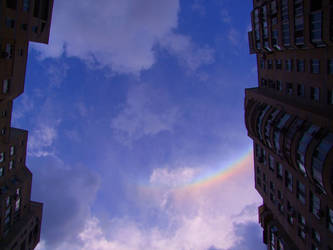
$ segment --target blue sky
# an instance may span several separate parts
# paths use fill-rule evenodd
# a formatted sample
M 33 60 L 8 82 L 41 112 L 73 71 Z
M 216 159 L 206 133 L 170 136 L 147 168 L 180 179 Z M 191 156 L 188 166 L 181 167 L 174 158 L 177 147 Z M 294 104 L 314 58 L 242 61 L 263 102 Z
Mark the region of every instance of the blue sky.
M 77 1 L 57 0 L 55 4 L 49 45 L 30 44 L 29 56 L 24 94 L 17 99 L 14 104 L 13 125 L 29 130 L 27 165 L 33 172 L 32 199 L 44 202 L 44 214 L 41 240 L 38 249 L 110 249 L 123 250 L 148 249 L 203 250 L 264 249 L 261 238 L 262 232 L 257 222 L 257 207 L 262 201 L 254 189 L 251 160 L 245 170 L 212 186 L 193 189 L 186 193 L 179 191 L 179 187 L 188 185 L 196 179 L 220 171 L 251 150 L 251 141 L 247 138 L 243 118 L 244 88 L 257 85 L 255 57 L 248 54 L 247 32 L 250 24 L 251 1 L 235 0 L 191 0 L 187 1 L 169 0 L 98 0 Z

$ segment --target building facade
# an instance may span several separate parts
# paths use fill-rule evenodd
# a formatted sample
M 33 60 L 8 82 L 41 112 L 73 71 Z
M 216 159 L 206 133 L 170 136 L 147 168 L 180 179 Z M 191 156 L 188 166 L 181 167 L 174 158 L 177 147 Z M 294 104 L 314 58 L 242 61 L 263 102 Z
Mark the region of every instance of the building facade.
M 258 87 L 245 90 L 245 121 L 249 137 L 253 140 L 254 156 L 255 187 L 263 199 L 263 205 L 259 207 L 259 221 L 263 229 L 263 240 L 269 249 L 318 249 L 333 250 L 333 0 L 253 0 L 254 8 L 251 13 L 252 29 L 249 33 L 250 54 L 256 54 L 258 73 Z
M 11 127 L 11 120 L 13 101 L 18 96 L 23 93 L 29 41 L 44 43 L 48 43 L 50 28 L 53 3 L 53 0 L 5 0 L 0 2 L 0 249 L 7 250 L 27 250 L 34 249 L 40 240 L 40 235 L 43 204 L 37 202 L 31 201 L 31 196 L 32 174 L 27 167 L 25 162 L 28 136 L 28 132 L 24 130 Z

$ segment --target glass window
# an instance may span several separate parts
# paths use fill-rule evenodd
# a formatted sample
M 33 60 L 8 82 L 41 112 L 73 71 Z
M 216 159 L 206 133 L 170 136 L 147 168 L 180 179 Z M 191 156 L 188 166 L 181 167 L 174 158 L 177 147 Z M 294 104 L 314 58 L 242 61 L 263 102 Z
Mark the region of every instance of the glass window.
M 310 195 L 310 210 L 313 215 L 319 219 L 320 219 L 321 216 L 320 211 L 320 198 L 318 196 L 311 192 Z
M 292 70 L 292 60 L 291 59 L 287 59 L 285 62 L 285 69 L 289 72 L 293 71 Z
M 11 170 L 14 166 L 14 161 L 12 159 L 9 163 L 9 170 Z
M 274 159 L 272 155 L 269 155 L 268 161 L 269 169 L 274 172 Z
M 6 18 L 6 24 L 7 28 L 14 29 L 15 27 L 15 20 L 10 18 Z
M 12 144 L 12 146 L 10 146 L 10 156 L 13 156 L 15 153 L 15 148 Z
M 311 14 L 310 16 L 310 20 L 311 24 L 310 23 L 311 35 L 311 41 L 314 43 L 320 43 L 322 40 L 322 13 L 321 11 L 317 11 L 317 12 Z
M 311 90 L 310 95 L 311 100 L 316 101 L 314 102 L 319 102 L 320 96 L 320 92 L 318 87 L 311 87 L 310 92 Z
M 320 243 L 320 236 L 319 232 L 314 229 L 312 229 L 312 237 L 315 242 Z
M 275 59 L 276 69 L 282 69 L 282 60 L 280 59 L 276 60 Z
M 305 198 L 306 196 L 306 192 L 305 185 L 302 183 L 298 181 L 297 180 L 297 184 L 296 195 L 299 201 L 301 201 L 301 203 L 305 204 L 306 202 Z
M 30 1 L 31 0 L 23 0 L 23 10 L 25 11 L 29 11 Z
M 298 84 L 297 87 L 297 95 L 301 97 L 304 97 L 305 93 L 304 86 L 303 84 Z
M 0 167 L 0 176 L 3 176 L 4 175 L 4 171 L 3 167 Z
M 285 170 L 285 185 L 292 193 L 293 187 L 293 177 L 291 173 L 289 171 Z
M 297 60 L 297 72 L 305 72 L 305 61 L 303 60 Z
M 328 133 L 320 142 L 317 147 L 316 147 L 312 156 L 312 167 L 311 169 L 313 178 L 320 187 L 323 188 L 323 183 L 322 172 L 324 163 L 327 157 L 328 152 L 332 149 L 333 145 L 333 135 L 332 133 Z
M 9 88 L 10 80 L 6 79 L 4 80 L 3 81 L 2 93 L 4 94 L 8 93 Z
M 278 91 L 282 91 L 282 84 L 280 80 L 277 80 L 276 83 L 276 88 Z
M 267 62 L 268 62 L 268 69 L 272 69 L 273 68 L 273 64 L 272 60 L 269 59 Z
M 6 0 L 6 4 L 7 8 L 16 9 L 17 5 L 17 0 Z
M 277 177 L 281 179 L 283 178 L 283 167 L 278 161 L 276 165 L 277 169 Z
M 4 152 L 0 152 L 0 162 L 4 162 L 5 158 L 5 153 Z
M 6 207 L 9 207 L 10 205 L 10 199 L 9 195 L 6 199 Z
M 15 203 L 15 212 L 19 211 L 21 203 L 21 199 L 19 197 Z
M 333 232 L 333 209 L 329 208 L 328 211 L 328 227 L 331 232 Z
M 290 35 L 289 18 L 289 13 L 288 4 L 288 0 L 282 0 L 281 10 L 282 22 L 282 33 L 283 45 L 286 46 L 290 46 Z
M 320 60 L 318 59 L 312 59 L 311 62 L 311 73 L 315 74 L 319 74 L 320 72 Z
M 288 95 L 292 95 L 293 93 L 293 84 L 291 83 L 287 83 L 286 90 Z
M 8 43 L 6 45 L 6 51 L 7 57 L 5 58 L 9 59 L 12 58 L 13 54 L 13 48 L 12 44 Z
M 333 59 L 329 59 L 328 62 L 328 74 L 333 74 Z
M 333 90 L 328 90 L 328 104 L 333 104 Z
M 300 237 L 304 240 L 306 238 L 305 227 L 306 223 L 305 219 L 303 215 L 299 214 L 298 217 L 298 233 L 299 237 Z

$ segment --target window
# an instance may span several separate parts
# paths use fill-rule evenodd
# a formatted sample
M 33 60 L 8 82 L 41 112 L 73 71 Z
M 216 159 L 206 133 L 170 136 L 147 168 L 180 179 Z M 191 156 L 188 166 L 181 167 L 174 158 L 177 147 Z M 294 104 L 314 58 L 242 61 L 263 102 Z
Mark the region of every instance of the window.
M 297 180 L 297 184 L 296 195 L 299 201 L 301 201 L 301 203 L 305 204 L 305 193 L 306 193 L 305 189 L 305 185 L 302 183 L 298 181 Z
M 293 187 L 293 177 L 291 173 L 286 170 L 285 173 L 285 185 L 292 193 Z
M 3 167 L 0 167 L 0 176 L 3 176 L 4 175 L 4 171 Z
M 4 162 L 5 158 L 5 154 L 6 153 L 2 152 L 0 154 L 0 162 Z
M 14 29 L 15 27 L 15 20 L 11 18 L 6 18 L 6 24 L 7 28 Z
M 314 229 L 312 229 L 312 238 L 315 242 L 320 243 L 320 236 L 319 232 Z
M 299 237 L 303 239 L 303 241 L 306 237 L 306 232 L 305 234 L 306 228 L 305 228 L 306 226 L 306 222 L 304 216 L 303 217 L 300 213 L 298 216 L 298 233 Z
M 315 74 L 319 74 L 320 72 L 320 60 L 318 59 L 312 59 L 311 62 L 311 73 Z
M 24 55 L 24 51 L 21 47 L 19 50 L 19 55 L 22 56 Z
M 23 10 L 27 12 L 29 11 L 30 1 L 31 0 L 23 0 Z
M 9 207 L 10 205 L 10 199 L 9 195 L 6 199 L 6 207 Z
M 297 60 L 297 72 L 305 72 L 305 61 L 303 60 Z
M 331 74 L 332 76 L 333 72 L 333 59 L 329 59 L 331 60 L 328 60 L 328 74 Z
M 259 178 L 261 177 L 257 177 L 257 182 L 258 186 L 260 186 L 261 188 L 262 183 L 261 179 Z
M 273 69 L 273 65 L 272 60 L 268 60 L 268 69 Z
M 38 26 L 34 26 L 33 25 L 32 30 L 34 33 L 38 33 Z
M 292 70 L 292 60 L 291 59 L 287 59 L 286 61 L 285 59 L 285 69 L 289 72 L 293 71 Z
M 320 206 L 320 198 L 318 196 L 311 192 L 310 195 L 310 210 L 313 215 L 317 218 L 320 219 L 321 215 Z
M 12 160 L 10 160 L 9 165 L 9 170 L 11 170 L 14 166 L 14 161 Z
M 311 0 L 311 11 L 316 11 L 321 9 L 322 7 L 322 0 Z
M 293 84 L 291 83 L 287 83 L 286 90 L 288 95 L 292 95 L 293 93 Z
M 18 212 L 20 208 L 21 203 L 21 199 L 19 197 L 15 203 L 15 212 Z
M 282 179 L 283 175 L 283 167 L 278 161 L 276 165 L 277 171 L 277 177 L 280 179 Z
M 333 209 L 329 208 L 328 211 L 328 227 L 331 232 L 333 232 Z
M 322 190 L 323 188 L 323 175 L 322 177 L 324 163 L 327 157 L 328 153 L 331 149 L 333 146 L 333 133 L 328 133 L 325 137 L 321 139 L 320 143 L 318 145 L 314 150 L 313 154 L 312 155 L 312 166 L 311 170 L 313 178 Z
M 297 87 L 297 95 L 301 97 L 304 97 L 305 93 L 304 86 L 303 84 L 298 84 Z
M 15 153 L 15 148 L 12 144 L 12 146 L 10 146 L 10 156 L 13 156 Z
M 7 8 L 14 9 L 16 9 L 17 5 L 17 0 L 6 0 L 6 4 Z
M 4 79 L 6 80 L 3 80 L 2 92 L 3 94 L 7 94 L 9 89 L 10 81 L 9 79 Z
M 333 104 L 333 90 L 328 90 L 328 104 Z
M 277 69 L 281 70 L 282 68 L 282 62 L 280 58 L 279 60 L 275 60 L 276 68 Z
M 21 27 L 22 30 L 26 31 L 27 29 L 27 24 L 22 24 Z
M 281 10 L 282 22 L 282 33 L 283 45 L 286 46 L 290 46 L 290 35 L 289 18 L 289 13 L 288 4 L 288 0 L 282 0 Z
M 304 12 L 303 1 L 295 1 L 294 4 L 294 12 L 295 30 L 295 41 L 296 45 L 304 45 Z
M 310 21 L 311 37 L 311 41 L 316 44 L 317 43 L 321 43 L 322 39 L 322 12 L 320 11 L 319 11 L 312 13 L 310 16 Z
M 269 169 L 274 172 L 274 159 L 270 154 L 268 160 Z
M 261 58 L 260 61 L 260 68 L 263 69 L 265 68 L 265 63 L 264 59 Z
M 12 44 L 8 43 L 6 45 L 6 51 L 7 57 L 5 58 L 9 59 L 12 58 L 13 52 L 13 48 Z
M 320 128 L 314 125 L 311 125 L 305 130 L 300 140 L 299 141 L 297 149 L 297 153 L 296 157 L 297 163 L 298 168 L 304 176 L 307 176 L 307 174 L 305 166 L 305 160 L 307 149 L 312 140 L 314 135 L 316 135 Z
M 5 135 L 6 133 L 6 128 L 2 128 L 1 131 L 1 135 Z
M 276 88 L 278 91 L 282 91 L 282 84 L 280 80 L 277 80 L 276 83 Z
M 272 44 L 275 48 L 280 49 L 279 44 L 279 34 L 278 30 L 273 30 L 272 33 Z M 272 21 L 273 25 L 275 20 L 277 24 L 277 17 L 273 17 L 275 18 L 272 18 Z
M 311 93 L 310 91 L 310 96 L 311 100 L 316 101 L 314 102 L 319 102 L 320 95 L 319 92 L 319 88 L 317 87 L 311 87 L 310 89 Z

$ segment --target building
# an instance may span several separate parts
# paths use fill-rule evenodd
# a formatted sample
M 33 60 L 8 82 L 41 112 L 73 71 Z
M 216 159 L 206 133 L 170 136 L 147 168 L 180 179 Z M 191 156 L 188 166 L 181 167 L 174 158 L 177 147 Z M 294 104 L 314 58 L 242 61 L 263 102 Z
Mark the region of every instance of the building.
M 11 127 L 11 119 L 13 100 L 18 96 L 23 93 L 29 41 L 44 43 L 48 43 L 53 3 L 53 0 L 5 0 L 0 2 L 0 249 L 7 250 L 25 250 L 34 249 L 39 242 L 41 226 L 43 204 L 37 202 L 31 201 L 31 196 L 32 174 L 26 166 L 25 161 L 28 135 L 27 131 Z
M 263 199 L 263 205 L 259 207 L 259 221 L 263 229 L 263 240 L 269 249 L 318 249 L 333 250 L 333 45 L 333 0 L 253 0 L 254 8 L 251 13 L 252 29 L 249 33 L 250 54 L 256 54 L 258 73 L 258 87 L 245 89 L 245 121 L 249 137 L 253 139 L 254 155 L 255 187 Z

